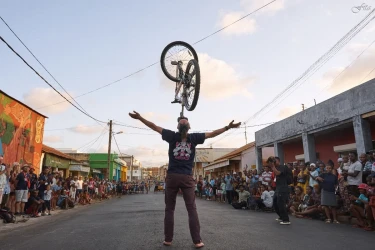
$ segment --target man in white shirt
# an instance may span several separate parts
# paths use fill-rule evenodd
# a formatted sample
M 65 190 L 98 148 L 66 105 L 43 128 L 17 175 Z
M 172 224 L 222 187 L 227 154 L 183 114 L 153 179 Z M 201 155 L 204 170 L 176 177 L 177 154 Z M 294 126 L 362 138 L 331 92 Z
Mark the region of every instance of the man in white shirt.
M 349 155 L 350 165 L 347 173 L 348 189 L 350 195 L 353 195 L 357 197 L 359 196 L 359 192 L 358 187 L 362 182 L 362 164 L 357 159 L 357 154 L 355 153 L 350 153 Z
M 76 177 L 75 175 L 73 180 L 71 180 L 70 185 L 70 198 L 73 200 L 75 200 L 76 196 L 77 184 L 78 179 L 77 176 Z
M 82 176 L 79 176 L 78 180 L 76 180 L 76 199 L 79 199 L 80 195 L 83 191 L 83 183 Z
M 256 200 L 257 204 L 260 210 L 261 209 L 268 208 L 272 208 L 273 204 L 273 199 L 269 191 L 267 190 L 265 185 L 262 185 L 261 188 L 261 192 L 262 192 L 260 200 Z

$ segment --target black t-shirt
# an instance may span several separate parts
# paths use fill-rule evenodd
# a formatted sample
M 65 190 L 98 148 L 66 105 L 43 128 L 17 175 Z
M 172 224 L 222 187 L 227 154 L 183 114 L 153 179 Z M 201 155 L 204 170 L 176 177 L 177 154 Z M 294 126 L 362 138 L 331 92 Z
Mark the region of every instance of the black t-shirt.
M 287 182 L 287 166 L 283 165 L 279 165 L 281 166 L 276 167 L 277 170 L 281 172 L 281 174 L 276 176 L 276 192 L 288 192 L 289 190 Z
M 17 175 L 16 179 L 18 182 L 16 188 L 16 190 L 28 190 L 28 186 L 29 176 L 28 174 L 25 174 L 22 172 Z
M 39 201 L 41 199 L 38 197 L 30 196 L 26 204 L 25 205 L 25 210 L 27 210 L 35 201 Z
M 338 183 L 338 179 L 337 176 L 331 173 L 324 173 L 319 176 L 325 180 L 323 182 L 319 182 L 320 185 L 322 189 L 328 192 L 335 192 L 335 187 Z
M 169 160 L 168 173 L 176 173 L 181 174 L 192 175 L 192 171 L 195 154 L 195 149 L 198 144 L 203 144 L 205 140 L 205 133 L 196 133 L 188 134 L 186 142 L 181 142 L 181 133 L 171 131 L 163 128 L 162 133 L 162 139 L 169 143 L 169 152 L 168 150 Z

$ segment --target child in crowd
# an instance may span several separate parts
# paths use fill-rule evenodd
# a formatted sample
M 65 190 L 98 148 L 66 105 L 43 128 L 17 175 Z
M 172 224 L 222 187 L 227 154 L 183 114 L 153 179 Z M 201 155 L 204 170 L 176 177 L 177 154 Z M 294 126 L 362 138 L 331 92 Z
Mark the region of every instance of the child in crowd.
M 213 189 L 211 184 L 208 184 L 207 191 L 207 200 L 211 201 L 211 199 L 213 195 Z
M 372 174 L 371 177 L 371 181 L 368 181 L 368 188 L 367 193 L 369 201 L 367 205 L 366 207 L 365 205 L 366 214 L 368 221 L 368 226 L 364 228 L 364 230 L 369 231 L 374 231 L 375 229 L 375 221 L 374 223 L 375 215 L 375 174 Z
M 351 195 L 351 199 L 353 202 L 350 207 L 350 211 L 352 214 L 357 220 L 357 225 L 354 225 L 354 227 L 362 228 L 366 226 L 364 220 L 365 216 L 364 211 L 365 213 L 365 207 L 368 203 L 367 191 L 368 187 L 367 184 L 361 183 L 358 187 L 360 193 L 359 197 L 355 197 L 354 195 Z
M 62 181 L 58 181 L 56 185 L 52 185 L 51 187 L 52 191 L 51 206 L 51 210 L 54 211 L 56 208 L 58 196 L 59 196 L 62 189 L 61 182 Z
M 311 186 L 307 186 L 306 189 L 306 193 L 303 198 L 298 210 L 300 212 L 305 211 L 307 207 L 311 206 L 313 205 L 313 201 L 312 197 L 313 189 Z
M 272 185 L 269 185 L 268 187 L 268 191 L 273 199 L 275 192 L 273 189 Z
M 223 180 L 221 183 L 221 186 L 220 186 L 222 193 L 221 191 L 220 201 L 224 203 L 227 201 L 225 200 L 226 194 L 226 184 Z
M 292 198 L 289 203 L 289 209 L 292 215 L 295 216 L 298 211 L 299 206 L 301 205 L 304 197 L 303 188 L 300 186 L 296 186 L 295 189 L 295 193 L 296 194 L 292 195 Z
M 91 204 L 91 201 L 90 196 L 87 190 L 84 190 L 82 195 L 79 200 L 79 203 L 82 205 Z
M 49 184 L 47 185 L 46 186 L 46 190 L 44 192 L 44 196 L 43 211 L 42 215 L 51 215 L 51 202 L 52 194 L 51 185 Z M 45 212 L 48 211 L 47 213 Z

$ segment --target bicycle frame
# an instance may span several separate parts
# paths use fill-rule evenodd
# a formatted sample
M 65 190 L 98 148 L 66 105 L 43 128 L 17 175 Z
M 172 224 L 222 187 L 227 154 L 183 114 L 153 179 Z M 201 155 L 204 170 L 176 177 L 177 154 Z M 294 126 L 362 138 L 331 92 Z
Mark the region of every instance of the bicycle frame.
M 178 61 L 176 67 L 176 77 L 180 78 L 179 79 L 179 82 L 176 82 L 175 94 L 175 98 L 177 98 L 179 92 L 184 83 L 184 78 L 185 72 L 184 74 L 181 64 L 182 66 L 182 62 L 180 61 Z M 181 99 L 181 103 L 182 109 L 180 113 L 180 117 L 184 117 L 185 98 L 186 92 L 185 94 L 185 89 L 184 89 L 180 98 Z M 182 72 L 181 74 L 179 73 Z

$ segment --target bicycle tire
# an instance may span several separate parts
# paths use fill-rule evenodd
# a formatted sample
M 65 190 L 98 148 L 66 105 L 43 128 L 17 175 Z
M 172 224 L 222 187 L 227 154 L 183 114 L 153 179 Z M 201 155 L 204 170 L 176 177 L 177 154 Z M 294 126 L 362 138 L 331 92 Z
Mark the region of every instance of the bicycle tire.
M 167 69 L 165 63 L 166 55 L 169 50 L 170 49 L 175 46 L 180 46 L 184 47 L 188 49 L 192 52 L 194 58 L 198 63 L 198 56 L 196 52 L 193 47 L 189 44 L 185 42 L 181 41 L 176 41 L 167 45 L 163 50 L 161 54 L 160 62 L 162 70 L 166 77 L 172 81 L 177 82 L 179 82 L 179 78 L 170 74 Z
M 188 89 L 187 85 L 184 84 L 184 90 L 185 94 L 184 99 L 185 108 L 189 111 L 193 111 L 195 108 L 198 102 L 200 91 L 200 70 L 198 62 L 194 59 L 193 59 L 189 61 L 189 62 L 186 69 L 186 74 L 189 75 L 192 73 L 196 76 L 194 94 L 193 99 L 191 103 L 189 103 L 188 98 L 188 96 L 186 96 Z M 194 64 L 194 68 L 192 72 L 190 72 L 191 68 Z

